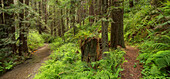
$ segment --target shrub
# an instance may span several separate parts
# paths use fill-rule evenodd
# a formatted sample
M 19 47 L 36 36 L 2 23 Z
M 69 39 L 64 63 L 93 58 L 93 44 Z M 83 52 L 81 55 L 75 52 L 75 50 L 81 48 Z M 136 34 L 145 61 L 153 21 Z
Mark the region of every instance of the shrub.
M 28 41 L 28 47 L 30 51 L 32 51 L 38 48 L 39 47 L 43 46 L 44 44 L 44 40 L 41 36 L 37 31 L 30 31 L 29 33 L 27 43 Z
M 93 78 L 102 79 L 107 79 L 112 78 L 110 79 L 117 78 L 118 78 L 119 73 L 122 69 L 121 70 L 120 64 L 124 61 L 122 60 L 124 53 L 124 52 L 120 50 L 118 50 L 111 52 L 105 52 L 110 55 L 105 60 L 101 60 L 96 62 L 86 63 L 81 61 L 81 53 L 75 53 L 76 51 L 80 51 L 78 45 L 77 45 L 73 43 L 67 43 L 69 44 L 65 44 L 58 48 L 50 55 L 51 59 L 50 59 L 44 64 L 43 65 L 40 69 L 38 75 L 37 73 L 34 79 L 70 79 L 89 79 Z M 95 65 L 97 69 L 94 69 Z M 98 65 L 100 66 L 97 66 Z

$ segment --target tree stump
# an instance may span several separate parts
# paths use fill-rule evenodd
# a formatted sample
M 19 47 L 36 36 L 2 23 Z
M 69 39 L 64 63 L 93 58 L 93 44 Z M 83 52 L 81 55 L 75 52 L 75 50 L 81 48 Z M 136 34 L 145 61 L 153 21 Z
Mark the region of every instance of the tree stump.
M 88 38 L 84 40 L 81 40 L 81 50 L 82 54 L 81 59 L 82 61 L 91 62 L 97 61 L 101 59 L 102 58 L 101 47 L 101 39 L 97 38 Z

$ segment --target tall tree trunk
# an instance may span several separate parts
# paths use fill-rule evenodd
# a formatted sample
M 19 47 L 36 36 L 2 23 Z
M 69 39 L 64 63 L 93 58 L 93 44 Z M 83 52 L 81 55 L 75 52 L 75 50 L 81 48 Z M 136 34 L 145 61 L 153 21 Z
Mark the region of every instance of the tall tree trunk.
M 112 14 L 111 18 L 113 19 L 114 23 L 111 23 L 111 47 L 116 49 L 117 47 L 117 45 L 119 45 L 124 48 L 125 48 L 124 40 L 123 29 L 123 16 L 124 10 L 123 9 L 125 8 L 115 8 L 113 9 L 111 14 Z M 115 7 L 119 7 L 123 6 L 123 2 L 122 1 L 118 1 L 114 0 L 112 1 L 112 5 Z
M 42 8 L 41 2 L 40 0 L 39 5 L 39 19 L 38 26 L 38 30 L 39 34 L 42 34 L 42 26 L 40 20 L 41 22 L 42 13 L 41 9 L 42 10 L 41 6 Z
M 67 15 L 66 19 L 67 23 L 66 22 L 67 28 L 68 31 L 69 29 L 69 9 L 66 9 L 66 13 Z
M 2 20 L 2 24 L 5 23 L 5 19 L 4 12 L 2 12 L 1 15 Z M 4 10 L 4 0 L 1 0 L 1 6 Z
M 82 15 L 82 9 L 83 7 L 79 5 L 77 10 L 78 22 L 81 27 Z M 80 0 L 79 2 L 77 3 L 82 5 Z
M 62 37 L 60 36 L 62 36 L 61 31 L 61 21 L 59 20 L 57 25 L 58 29 L 58 36 Z
M 102 15 L 102 5 L 101 7 L 102 3 L 102 0 L 99 0 L 98 3 L 98 9 L 99 7 L 98 11 L 99 19 L 101 19 Z
M 29 25 L 29 23 L 25 23 L 24 28 L 25 26 L 24 32 L 25 32 L 23 44 L 24 44 L 24 52 L 27 53 L 28 53 L 28 48 L 27 41 L 27 37 L 29 30 L 30 23 Z M 25 18 L 29 13 L 28 8 L 25 8 L 25 12 L 24 15 L 25 13 L 24 17 L 25 15 L 24 19 L 28 21 L 30 19 L 26 18 Z M 25 0 L 25 3 L 28 7 L 29 5 L 29 0 Z
M 51 34 L 53 37 L 54 33 L 55 29 L 54 31 L 55 25 L 55 5 L 52 7 L 54 8 L 53 11 L 54 15 L 53 13 L 53 18 L 51 19 L 53 19 L 51 27 Z
M 120 21 L 120 26 L 118 34 L 120 34 L 117 36 L 119 36 L 118 40 L 120 41 L 118 43 L 121 47 L 126 48 L 125 46 L 124 39 L 123 26 L 124 28 L 123 19 L 124 18 L 123 15 L 124 15 L 124 0 L 122 0 L 123 2 L 121 3 L 122 5 L 120 6 L 123 6 L 123 8 L 120 8 L 120 13 L 119 17 L 120 15 L 119 23 Z
M 118 22 L 119 16 L 116 16 L 119 14 L 118 9 L 114 8 L 111 13 L 111 17 L 113 20 L 113 22 L 111 24 L 111 47 L 116 49 L 118 44 L 118 29 L 120 25 L 119 24 L 119 20 Z M 112 6 L 117 7 L 118 7 L 118 3 L 114 0 L 112 0 L 111 4 L 112 2 Z
M 83 8 L 83 15 L 82 13 L 83 17 L 83 26 L 85 24 L 85 20 L 87 16 L 86 13 L 87 15 L 88 8 L 87 10 L 88 6 L 85 4 L 87 4 L 87 0 L 83 0 L 82 3 L 85 8 Z
M 94 21 L 94 17 L 93 19 L 94 15 L 94 8 L 93 4 L 94 6 L 93 2 L 94 4 L 93 0 L 89 0 L 89 5 L 90 3 L 89 8 L 89 14 L 90 16 L 89 21 L 90 25 L 92 25 Z
M 19 41 L 20 39 L 19 48 L 19 55 L 22 56 L 22 55 L 24 51 L 22 50 L 24 50 L 23 46 L 24 48 L 23 39 L 24 41 L 24 36 L 23 32 L 24 26 L 23 28 L 24 24 L 22 22 L 24 18 L 24 11 L 23 9 L 19 15 L 20 17 L 19 29 L 20 27 Z M 19 3 L 23 3 L 19 5 L 22 5 L 24 2 L 24 0 L 18 0 L 21 2 Z
M 20 40 L 19 50 L 19 54 L 21 57 L 24 53 L 28 53 L 27 39 L 27 35 L 28 31 L 27 33 L 28 28 L 27 30 L 28 27 L 25 26 L 27 25 L 22 22 L 25 18 L 24 17 L 25 13 L 24 12 L 26 11 L 22 10 L 22 12 L 20 14 L 20 22 L 19 26 L 20 30 L 19 40 Z M 22 4 L 20 5 L 24 4 L 24 1 L 23 0 L 19 0 Z M 26 1 L 26 5 L 30 4 L 29 3 L 29 1 Z M 22 6 L 21 5 L 21 7 L 22 7 Z
M 62 29 L 61 24 L 61 19 L 59 19 L 57 24 L 58 32 L 58 36 L 62 37 L 60 36 L 62 36 L 62 32 L 61 29 L 62 31 L 61 27 Z M 60 10 L 58 8 L 57 13 L 58 14 L 60 15 L 58 16 L 61 16 Z M 62 17 L 60 17 L 60 18 L 61 18 Z
M 48 18 L 46 17 L 48 17 L 47 6 L 47 0 L 45 0 L 44 8 L 45 16 L 44 15 L 45 19 L 45 29 L 47 29 L 47 22 Z
M 98 0 L 94 0 L 94 10 L 95 20 L 97 23 L 98 17 L 97 18 L 98 13 L 98 8 L 99 10 L 98 4 Z
M 76 31 L 75 20 L 75 14 L 74 16 L 75 12 L 75 1 L 73 0 L 71 0 L 71 27 L 73 27 L 74 35 L 76 35 Z
M 108 44 L 108 21 L 102 21 L 102 53 L 108 51 L 109 51 Z M 105 15 L 107 12 L 108 4 L 108 0 L 102 0 L 102 11 L 103 13 L 101 14 Z M 104 18 L 108 19 L 108 16 L 107 15 L 102 17 L 104 17 Z M 105 57 L 104 53 L 103 56 L 104 57 Z
M 62 31 L 62 36 L 64 36 L 65 30 L 64 22 L 63 18 L 62 14 L 63 16 L 63 10 L 61 8 L 61 19 Z
M 54 26 L 54 36 L 57 36 L 57 32 L 56 21 L 56 6 L 54 4 L 54 22 L 53 20 Z

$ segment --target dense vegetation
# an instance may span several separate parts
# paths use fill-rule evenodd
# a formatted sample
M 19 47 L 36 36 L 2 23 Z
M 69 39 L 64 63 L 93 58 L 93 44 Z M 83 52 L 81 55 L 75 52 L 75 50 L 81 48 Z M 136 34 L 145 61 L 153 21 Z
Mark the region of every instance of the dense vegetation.
M 154 7 L 149 4 L 145 1 L 141 1 L 141 3 L 130 9 L 131 12 L 127 12 L 125 15 L 125 21 L 124 19 L 125 25 L 125 29 L 124 27 L 125 35 L 125 39 L 129 44 L 134 45 L 132 44 L 137 45 L 140 50 L 140 54 L 138 58 L 143 66 L 144 69 L 142 70 L 143 78 L 151 79 L 154 78 L 164 79 L 165 78 L 169 78 L 170 68 L 169 70 L 170 64 L 170 25 L 169 27 L 170 21 L 169 22 L 170 16 L 169 17 L 170 12 L 170 2 L 168 1 L 164 3 L 160 3 L 163 5 L 156 7 L 155 5 Z M 130 10 L 128 8 L 127 11 L 129 11 Z M 140 4 L 144 4 L 143 6 Z
M 125 52 L 123 48 L 127 47 L 124 45 L 129 45 L 137 47 L 140 50 L 137 59 L 141 62 L 137 64 L 143 65 L 142 78 L 147 79 L 166 79 L 170 77 L 170 1 L 166 0 L 86 0 L 31 0 L 1 0 L 0 3 L 0 68 L 0 74 L 3 74 L 9 70 L 13 69 L 17 65 L 23 62 L 32 56 L 36 51 L 40 47 L 44 46 L 44 43 L 49 43 L 52 52 L 49 59 L 43 64 L 36 75 L 34 79 L 115 79 L 120 78 L 124 74 L 119 73 L 124 70 L 121 66 L 124 62 L 129 62 L 124 59 Z

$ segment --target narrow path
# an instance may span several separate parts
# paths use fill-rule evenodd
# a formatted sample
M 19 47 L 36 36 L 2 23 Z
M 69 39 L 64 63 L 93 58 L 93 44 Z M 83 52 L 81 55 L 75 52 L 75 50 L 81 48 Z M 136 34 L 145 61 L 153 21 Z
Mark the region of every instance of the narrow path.
M 129 62 L 125 62 L 122 66 L 122 68 L 125 70 L 121 72 L 121 76 L 122 74 L 121 79 L 140 79 L 141 77 L 141 75 L 142 65 L 139 65 L 139 61 L 135 59 L 138 57 L 138 52 L 139 50 L 133 47 L 127 46 L 125 50 L 126 51 L 126 55 L 123 57 L 125 57 L 125 61 L 126 60 Z
M 1 75 L 0 79 L 33 79 L 35 74 L 36 74 L 41 65 L 44 61 L 48 59 L 48 55 L 49 56 L 51 52 L 49 48 L 49 45 L 47 44 L 45 44 L 45 46 L 39 49 L 38 50 L 32 57 L 32 59 L 26 61 L 22 64 L 17 66 L 12 70 L 8 72 L 2 76 Z

